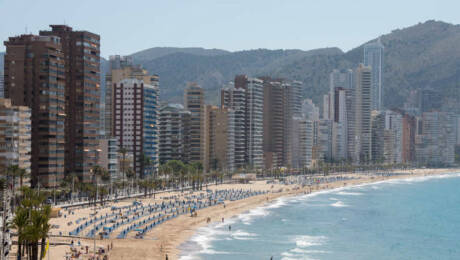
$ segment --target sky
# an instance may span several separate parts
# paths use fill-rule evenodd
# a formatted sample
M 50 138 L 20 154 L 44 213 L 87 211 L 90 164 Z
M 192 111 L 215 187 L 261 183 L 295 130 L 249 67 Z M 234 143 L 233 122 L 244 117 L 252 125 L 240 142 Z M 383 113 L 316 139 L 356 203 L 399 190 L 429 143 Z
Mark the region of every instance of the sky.
M 8 37 L 28 33 L 38 34 L 39 30 L 48 30 L 48 24 L 66 24 L 77 30 L 85 30 L 101 35 L 101 54 L 104 58 L 114 54 L 126 55 L 152 47 L 192 47 L 215 48 L 233 51 L 262 48 L 273 49 L 299 49 L 306 50 L 328 47 L 338 47 L 346 51 L 383 34 L 389 33 L 394 29 L 407 27 L 428 20 L 433 19 L 460 25 L 460 1 L 422 0 L 293 0 L 127 0 L 0 0 L 0 41 L 5 41 Z M 1 43 L 0 51 L 6 50 Z

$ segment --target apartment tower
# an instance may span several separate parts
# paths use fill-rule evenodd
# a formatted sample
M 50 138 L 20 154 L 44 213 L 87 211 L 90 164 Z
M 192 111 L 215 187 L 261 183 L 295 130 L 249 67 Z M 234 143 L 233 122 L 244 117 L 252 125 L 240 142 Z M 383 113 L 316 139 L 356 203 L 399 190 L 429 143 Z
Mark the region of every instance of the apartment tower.
M 198 84 L 194 83 L 189 83 L 185 90 L 184 95 L 184 101 L 185 109 L 191 112 L 190 122 L 189 129 L 190 139 L 189 162 L 201 162 L 204 167 L 205 151 L 205 141 L 204 122 L 205 118 L 204 91 Z
M 15 37 L 11 37 L 4 43 L 6 47 L 4 75 L 5 96 L 11 100 L 13 106 L 28 106 L 31 110 L 31 186 L 57 187 L 64 178 L 64 126 L 66 118 L 64 92 L 66 88 L 66 78 L 64 56 L 60 37 L 51 36 L 22 35 Z
M 355 71 L 355 91 L 354 89 L 355 97 L 355 143 L 355 151 L 354 161 L 361 163 L 367 162 L 371 160 L 371 120 L 372 100 L 371 96 L 372 78 L 372 72 L 371 68 L 360 64 Z
M 93 177 L 90 171 L 98 162 L 99 151 L 100 152 L 98 139 L 100 126 L 99 124 L 100 116 L 100 36 L 91 32 L 83 31 L 74 31 L 71 27 L 64 25 L 51 25 L 51 31 L 40 31 L 40 35 L 45 36 L 54 36 L 60 38 L 64 63 L 65 87 L 65 112 L 66 116 L 65 125 L 65 174 L 76 173 L 83 182 L 91 182 Z

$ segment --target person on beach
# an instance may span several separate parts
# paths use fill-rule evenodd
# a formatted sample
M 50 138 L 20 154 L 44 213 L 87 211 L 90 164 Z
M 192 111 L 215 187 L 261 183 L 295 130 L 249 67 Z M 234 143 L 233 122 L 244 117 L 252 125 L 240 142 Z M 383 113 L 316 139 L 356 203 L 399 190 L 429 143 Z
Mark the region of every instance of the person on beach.
M 229 231 L 231 231 L 231 225 L 229 225 Z
M 224 217 L 222 217 L 222 223 L 224 223 Z

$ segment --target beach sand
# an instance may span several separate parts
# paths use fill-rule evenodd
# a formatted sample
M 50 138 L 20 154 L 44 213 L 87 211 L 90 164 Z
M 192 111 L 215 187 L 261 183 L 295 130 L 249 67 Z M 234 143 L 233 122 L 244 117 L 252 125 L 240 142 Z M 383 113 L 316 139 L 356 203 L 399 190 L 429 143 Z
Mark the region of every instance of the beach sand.
M 134 259 L 138 260 L 149 259 L 165 259 L 167 254 L 169 260 L 178 259 L 180 253 L 179 246 L 192 237 L 197 228 L 208 225 L 207 218 L 211 218 L 211 222 L 221 222 L 222 218 L 228 219 L 254 208 L 271 202 L 279 197 L 290 196 L 323 190 L 393 179 L 427 176 L 451 172 L 459 172 L 460 169 L 414 169 L 410 170 L 395 170 L 399 175 L 387 177 L 377 177 L 370 174 L 329 174 L 328 177 L 337 176 L 355 177 L 356 179 L 303 187 L 299 185 L 269 184 L 265 181 L 256 181 L 249 184 L 235 184 L 209 185 L 207 189 L 240 189 L 256 191 L 271 191 L 267 194 L 251 197 L 237 201 L 226 201 L 224 206 L 220 205 L 198 210 L 198 217 L 190 217 L 187 213 L 168 221 L 154 228 L 142 239 L 133 239 L 134 231 L 125 239 L 115 239 L 115 234 L 110 239 L 96 240 L 96 248 L 102 247 L 106 248 L 113 242 L 113 248 L 108 252 L 109 260 Z M 66 252 L 70 252 L 70 245 L 52 245 L 56 243 L 69 243 L 72 239 L 76 245 L 80 241 L 79 251 L 85 252 L 85 245 L 89 247 L 90 255 L 83 254 L 80 259 L 89 259 L 95 242 L 91 239 L 57 237 L 51 236 L 50 259 L 65 259 Z M 79 218 L 86 217 L 93 212 L 93 208 L 73 209 L 74 215 L 52 219 L 50 224 L 59 225 L 59 229 L 52 229 L 52 234 L 56 236 L 60 230 L 64 234 L 76 227 L 75 221 Z M 156 202 L 161 202 L 164 197 L 177 196 L 182 196 L 186 193 L 176 192 L 172 193 L 165 193 L 157 195 L 155 200 L 151 198 L 141 198 L 137 200 L 145 204 Z M 132 204 L 134 198 L 115 203 L 110 203 L 109 207 L 98 209 L 98 215 L 110 212 L 110 206 L 114 205 L 119 206 Z M 81 234 L 86 235 L 90 228 Z M 73 225 L 66 225 L 72 220 Z M 196 195 L 204 191 L 197 191 Z

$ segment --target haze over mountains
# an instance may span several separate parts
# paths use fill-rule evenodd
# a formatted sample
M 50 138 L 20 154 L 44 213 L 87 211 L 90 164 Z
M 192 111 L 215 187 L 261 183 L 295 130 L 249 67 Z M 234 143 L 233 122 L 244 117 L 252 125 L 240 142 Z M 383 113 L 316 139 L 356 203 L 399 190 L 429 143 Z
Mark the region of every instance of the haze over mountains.
M 165 101 L 182 102 L 183 92 L 187 82 L 198 82 L 206 91 L 207 100 L 212 103 L 218 104 L 220 88 L 233 79 L 236 74 L 247 74 L 254 77 L 267 75 L 303 81 L 304 85 L 303 93 L 305 97 L 313 98 L 316 103 L 320 105 L 321 96 L 326 93 L 329 87 L 329 74 L 334 68 L 343 69 L 352 68 L 362 62 L 363 50 L 363 44 L 347 52 L 343 52 L 338 48 L 326 48 L 307 51 L 299 50 L 270 50 L 262 49 L 232 52 L 216 49 L 190 48 L 173 48 L 163 47 L 144 50 L 131 55 L 136 63 L 140 64 L 150 72 L 160 75 L 161 99 Z M 411 90 L 429 87 L 440 91 L 444 97 L 460 97 L 460 26 L 432 20 L 402 29 L 398 29 L 381 36 L 381 42 L 385 47 L 384 66 L 384 103 L 387 108 L 400 107 Z M 102 62 L 103 71 L 108 65 Z

